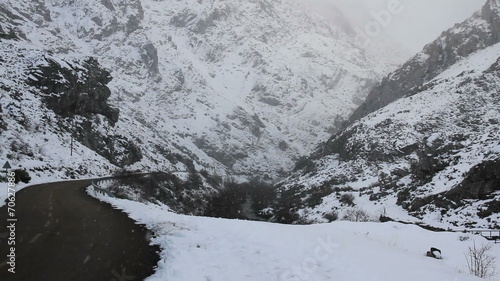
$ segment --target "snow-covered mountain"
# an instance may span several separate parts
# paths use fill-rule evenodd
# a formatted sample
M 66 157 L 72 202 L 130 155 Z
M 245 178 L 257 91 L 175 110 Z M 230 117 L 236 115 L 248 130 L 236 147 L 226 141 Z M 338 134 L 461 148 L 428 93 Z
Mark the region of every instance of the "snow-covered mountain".
M 490 46 L 500 41 L 499 20 L 497 1 L 489 1 L 479 12 L 464 22 L 457 24 L 452 28 L 442 33 L 437 40 L 425 46 L 421 52 L 408 61 L 400 68 L 386 77 L 375 87 L 370 92 L 363 104 L 354 112 L 350 118 L 350 122 L 354 121 L 376 110 L 405 95 L 413 89 L 431 80 L 456 62 L 485 47 Z
M 186 170 L 185 164 L 178 164 L 178 157 L 193 161 L 198 170 L 203 168 L 219 174 L 259 175 L 264 178 L 277 176 L 279 172 L 289 170 L 299 156 L 309 153 L 319 142 L 338 130 L 340 125 L 362 101 L 371 87 L 390 66 L 385 63 L 368 59 L 342 25 L 343 19 L 339 16 L 337 25 L 333 25 L 299 1 L 185 1 L 121 0 L 37 1 L 25 2 L 2 0 L 0 4 L 2 43 L 2 99 L 3 139 L 1 157 L 26 167 L 68 167 L 82 173 L 108 173 L 116 166 L 142 170 Z M 88 98 L 85 103 L 94 105 L 82 110 L 57 108 L 81 106 L 72 101 Z M 110 76 L 83 81 L 82 76 L 98 71 Z M 71 135 L 76 138 L 74 157 L 69 157 Z M 65 86 L 59 89 L 48 84 L 58 77 Z M 109 104 L 100 108 L 93 106 L 105 101 Z M 65 97 L 49 100 L 54 95 Z M 37 123 L 30 127 L 22 123 Z M 94 82 L 102 85 L 93 89 Z
M 381 215 L 404 220 L 422 220 L 427 223 L 449 227 L 498 227 L 500 194 L 500 42 L 500 1 L 489 0 L 482 10 L 470 19 L 445 32 L 434 42 L 426 46 L 423 51 L 386 78 L 370 95 L 367 104 L 378 104 L 373 112 L 356 121 L 322 145 L 311 157 L 297 166 L 298 170 L 294 175 L 280 184 L 280 199 L 275 210 L 277 220 L 302 220 L 325 221 L 335 213 L 340 217 L 349 210 L 361 208 L 376 219 Z M 363 106 L 357 113 L 367 109 Z

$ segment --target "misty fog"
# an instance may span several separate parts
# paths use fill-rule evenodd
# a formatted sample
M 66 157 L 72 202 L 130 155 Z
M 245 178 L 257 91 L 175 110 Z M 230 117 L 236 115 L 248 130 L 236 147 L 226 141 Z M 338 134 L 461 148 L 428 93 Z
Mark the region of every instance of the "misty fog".
M 372 29 L 376 36 L 370 36 L 370 43 L 367 47 L 369 53 L 371 52 L 375 55 L 386 52 L 391 53 L 395 52 L 394 63 L 405 60 L 422 49 L 427 44 L 440 35 L 442 31 L 447 29 L 471 16 L 474 12 L 480 10 L 484 4 L 484 0 L 443 0 L 439 1 L 429 0 L 308 0 L 316 11 L 337 26 L 353 26 L 363 31 L 369 24 L 375 21 L 374 14 L 381 13 L 388 10 L 388 5 L 394 5 L 402 11 L 391 15 L 390 19 L 386 17 L 387 23 L 380 27 L 380 31 Z M 425 15 L 425 21 L 422 21 L 422 15 Z

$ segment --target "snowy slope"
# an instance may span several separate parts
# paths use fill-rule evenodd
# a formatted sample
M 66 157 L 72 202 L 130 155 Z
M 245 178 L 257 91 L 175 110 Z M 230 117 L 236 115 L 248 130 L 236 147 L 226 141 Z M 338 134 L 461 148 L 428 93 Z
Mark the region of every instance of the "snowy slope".
M 298 226 L 186 216 L 170 213 L 168 209 L 157 205 L 147 205 L 131 201 L 109 198 L 89 190 L 91 194 L 127 212 L 134 219 L 146 225 L 156 233 L 151 242 L 162 247 L 161 259 L 156 273 L 146 280 L 218 280 L 281 280 L 285 281 L 308 280 L 347 280 L 352 281 L 381 280 L 388 281 L 411 280 L 483 280 L 469 275 L 464 254 L 474 242 L 478 245 L 488 242 L 481 237 L 458 233 L 436 233 L 427 231 L 415 226 L 390 223 L 383 224 L 338 222 L 329 224 L 306 226 Z M 441 248 L 443 255 L 442 261 L 423 256 L 430 247 Z M 494 247 L 492 254 L 498 257 L 500 248 Z
M 1 0 L 1 34 L 16 34 L 22 40 L 2 39 L 2 48 L 9 63 L 3 64 L 4 69 L 15 67 L 15 77 L 6 76 L 4 83 L 17 84 L 25 95 L 23 103 L 34 111 L 30 119 L 41 120 L 42 113 L 34 109 L 44 107 L 35 92 L 20 87 L 28 79 L 25 72 L 37 59 L 33 53 L 60 61 L 82 60 L 94 56 L 113 78 L 107 86 L 112 93 L 108 100 L 111 106 L 120 110 L 120 117 L 115 127 L 93 124 L 102 135 L 119 136 L 135 146 L 142 156 L 140 161 L 125 165 L 128 169 L 149 170 L 186 170 L 184 166 L 172 160 L 172 155 L 177 154 L 194 161 L 198 170 L 204 168 L 213 173 L 240 175 L 247 177 L 275 178 L 291 168 L 298 157 L 307 154 L 320 142 L 336 131 L 367 94 L 374 82 L 394 68 L 393 51 L 390 56 L 379 58 L 367 57 L 354 39 L 349 22 L 335 7 L 337 18 L 326 17 L 302 1 L 295 0 L 279 1 L 154 1 L 150 0 L 116 1 L 63 0 L 22 2 L 11 0 Z M 112 173 L 114 167 L 100 156 L 79 144 L 78 160 L 52 160 L 49 152 L 39 161 L 34 156 L 9 157 L 11 137 L 4 144 L 2 157 L 29 168 L 40 166 L 70 166 L 84 174 Z M 49 137 L 33 136 L 31 140 L 21 138 L 22 144 L 34 150 L 36 146 L 49 144 L 67 151 L 67 135 L 75 134 L 69 129 L 70 119 L 65 124 L 53 125 L 42 124 Z M 4 110 L 5 121 L 14 129 L 15 111 Z M 12 134 L 27 135 L 27 131 L 17 127 Z M 31 57 L 23 62 L 15 54 Z M 18 103 L 4 95 L 5 103 Z M 100 165 L 80 164 L 93 162 Z
M 340 218 L 349 205 L 341 202 L 341 195 L 346 193 L 354 195 L 354 202 L 358 207 L 367 210 L 375 220 L 382 214 L 405 220 L 422 220 L 428 223 L 445 227 L 498 227 L 499 215 L 495 208 L 498 201 L 499 184 L 496 165 L 500 158 L 500 133 L 498 125 L 500 120 L 500 43 L 478 52 L 458 62 L 429 83 L 407 94 L 406 98 L 401 99 L 363 118 L 332 138 L 317 151 L 310 162 L 302 164 L 302 169 L 281 184 L 282 191 L 297 192 L 295 196 L 302 196 L 301 202 L 294 210 L 304 217 L 313 220 L 324 221 L 323 215 L 339 209 Z M 320 200 L 312 200 L 314 194 L 319 194 Z

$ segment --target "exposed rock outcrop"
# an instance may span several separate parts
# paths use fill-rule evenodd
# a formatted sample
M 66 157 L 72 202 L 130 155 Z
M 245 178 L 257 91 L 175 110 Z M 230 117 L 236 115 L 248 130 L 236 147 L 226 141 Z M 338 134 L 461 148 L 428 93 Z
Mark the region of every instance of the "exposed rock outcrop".
M 106 85 L 113 79 L 107 70 L 102 69 L 96 59 L 91 57 L 87 59 L 82 64 L 63 62 L 47 58 L 44 64 L 39 65 L 38 68 L 33 69 L 28 82 L 32 85 L 38 88 L 45 94 L 43 98 L 49 108 L 59 115 L 66 117 L 77 115 L 88 117 L 94 114 L 100 114 L 106 117 L 113 124 L 118 121 L 119 114 L 119 110 L 110 106 L 107 101 L 112 93 Z
M 496 192 L 500 191 L 500 159 L 493 160 L 485 161 L 471 168 L 462 182 L 455 187 L 448 191 L 440 193 L 435 195 L 422 198 L 416 198 L 408 207 L 411 212 L 418 212 L 430 205 L 447 210 L 453 208 L 469 204 L 471 200 L 493 200 L 484 205 L 489 209 L 493 208 L 498 209 L 498 202 L 495 198 Z M 480 210 L 479 212 L 485 213 Z
M 150 42 L 145 45 L 143 49 L 143 54 L 142 52 L 141 57 L 143 60 L 148 69 L 149 74 L 157 75 L 159 73 L 158 66 L 158 54 L 157 50 L 153 44 L 153 43 Z
M 495 191 L 500 191 L 500 159 L 486 161 L 473 167 L 467 174 L 465 179 L 456 187 L 445 193 L 444 197 L 457 202 L 468 199 L 489 199 Z
M 107 159 L 113 164 L 119 167 L 125 167 L 133 164 L 141 160 L 143 156 L 139 147 L 127 137 L 111 133 L 109 134 L 103 133 L 99 126 L 95 124 L 99 123 L 95 117 L 90 120 L 84 120 L 77 122 L 72 129 L 72 133 L 76 140 L 97 153 Z
M 37 66 L 31 70 L 27 80 L 29 84 L 38 88 L 43 95 L 42 99 L 49 108 L 62 117 L 59 121 L 61 128 L 67 128 L 76 140 L 93 151 L 107 159 L 113 164 L 120 167 L 124 167 L 140 161 L 142 157 L 141 149 L 128 138 L 114 133 L 105 123 L 114 126 L 119 118 L 119 109 L 112 107 L 108 102 L 111 92 L 107 85 L 112 79 L 110 73 L 99 65 L 97 59 L 90 57 L 81 62 L 77 61 L 68 62 L 54 58 L 47 58 L 38 62 Z M 104 121 L 97 116 L 104 115 Z

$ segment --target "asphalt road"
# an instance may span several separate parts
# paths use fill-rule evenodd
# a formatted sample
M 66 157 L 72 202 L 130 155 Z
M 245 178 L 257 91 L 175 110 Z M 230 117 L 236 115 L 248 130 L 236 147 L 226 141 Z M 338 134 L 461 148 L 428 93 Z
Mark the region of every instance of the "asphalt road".
M 159 248 L 149 245 L 150 232 L 143 226 L 137 224 L 124 213 L 87 195 L 83 189 L 90 184 L 90 180 L 83 180 L 36 185 L 23 189 L 16 194 L 15 214 L 17 219 L 15 223 L 15 274 L 8 271 L 12 265 L 8 264 L 10 249 L 7 239 L 11 232 L 7 227 L 13 222 L 8 222 L 7 207 L 0 207 L 0 280 L 32 281 L 36 280 L 51 281 L 138 281 L 152 275 L 159 259 Z

